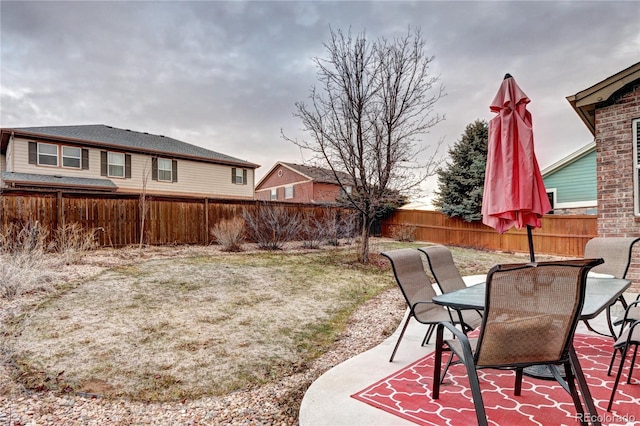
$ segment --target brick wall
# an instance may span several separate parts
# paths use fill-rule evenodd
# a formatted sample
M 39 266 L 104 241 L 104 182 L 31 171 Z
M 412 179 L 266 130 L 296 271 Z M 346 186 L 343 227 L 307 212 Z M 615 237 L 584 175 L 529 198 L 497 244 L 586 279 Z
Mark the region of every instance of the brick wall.
M 596 109 L 595 121 L 596 125 L 596 133 L 598 212 L 598 235 L 603 237 L 626 236 L 640 236 L 640 217 L 634 217 L 634 200 L 633 179 L 634 169 L 633 146 L 632 119 L 640 118 L 640 83 L 631 90 L 617 98 L 613 104 Z M 628 277 L 633 280 L 636 291 L 640 291 L 640 250 L 636 248 Z

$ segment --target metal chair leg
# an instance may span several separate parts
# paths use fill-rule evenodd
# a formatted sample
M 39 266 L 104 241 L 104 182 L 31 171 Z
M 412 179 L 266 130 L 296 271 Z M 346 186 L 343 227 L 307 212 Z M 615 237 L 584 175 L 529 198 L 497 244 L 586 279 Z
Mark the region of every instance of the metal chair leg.
M 565 381 L 567 385 L 567 390 L 570 394 L 574 403 L 578 417 L 582 420 L 580 420 L 581 424 L 586 426 L 588 424 L 585 420 L 584 411 L 576 386 L 576 378 L 572 371 L 571 362 L 564 362 L 565 377 L 566 375 Z
M 429 326 L 421 345 L 422 346 L 429 344 L 429 341 L 432 336 L 434 330 L 436 325 L 434 324 L 429 324 Z
M 634 345 L 634 350 L 632 358 L 628 376 L 627 380 L 627 384 L 631 384 L 631 379 L 633 371 L 634 366 L 636 361 L 636 357 L 638 348 L 638 345 Z
M 406 319 L 403 327 L 400 334 L 393 351 L 391 356 L 389 362 L 392 362 L 394 358 L 400 343 L 402 339 L 407 327 L 410 320 L 412 316 L 409 314 Z
M 624 364 L 628 348 L 628 345 L 625 345 L 621 350 L 622 355 L 619 367 L 616 376 L 612 390 L 609 402 L 607 407 L 607 411 L 610 412 L 619 382 Z

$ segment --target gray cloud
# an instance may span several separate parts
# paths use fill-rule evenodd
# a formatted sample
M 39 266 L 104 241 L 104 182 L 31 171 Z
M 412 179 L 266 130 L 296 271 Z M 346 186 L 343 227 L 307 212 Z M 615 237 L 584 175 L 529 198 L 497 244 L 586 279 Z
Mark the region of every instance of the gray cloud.
M 301 152 L 280 137 L 281 127 L 289 136 L 301 138 L 300 123 L 292 116 L 295 102 L 305 100 L 317 77 L 311 58 L 323 55 L 330 28 L 365 32 L 371 38 L 403 35 L 409 26 L 422 28 L 429 55 L 435 55 L 432 72 L 439 74 L 448 94 L 435 109 L 448 118 L 423 139 L 429 145 L 444 137 L 449 144 L 458 139 L 467 124 L 478 118 L 491 119 L 488 107 L 505 72 L 511 72 L 531 99 L 539 163 L 548 165 L 591 141 L 591 136 L 564 98 L 578 92 L 640 60 L 640 5 L 636 2 L 402 2 L 396 1 L 318 2 L 238 2 L 21 2 L 1 1 L 0 6 L 0 52 L 1 126 L 6 127 L 100 123 L 170 136 L 260 164 L 259 177 L 277 160 L 301 161 Z

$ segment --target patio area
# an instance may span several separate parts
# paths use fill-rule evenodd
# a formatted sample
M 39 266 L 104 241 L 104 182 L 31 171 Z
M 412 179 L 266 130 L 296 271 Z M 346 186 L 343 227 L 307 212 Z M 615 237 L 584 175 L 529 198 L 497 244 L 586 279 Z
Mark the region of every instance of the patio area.
M 299 422 L 300 426 L 341 425 L 408 425 L 417 423 L 353 398 L 352 395 L 414 363 L 434 351 L 434 337 L 428 346 L 420 344 L 428 327 L 413 320 L 409 324 L 393 362 L 388 361 L 398 336 L 399 330 L 376 347 L 334 367 L 316 380 L 308 389 L 300 407 Z M 635 424 L 634 420 L 640 420 L 640 405 L 638 405 L 638 414 L 634 412 L 635 418 L 625 418 L 601 409 L 599 404 L 598 411 L 603 424 Z M 606 316 L 604 312 L 590 322 L 595 329 L 603 331 L 607 330 Z M 575 334 L 595 336 L 580 322 Z M 559 419 L 557 424 L 576 424 L 575 416 Z M 467 284 L 483 281 L 484 277 L 464 277 Z M 628 293 L 624 295 L 628 301 L 635 300 L 636 294 Z M 622 310 L 618 303 L 612 313 L 615 317 Z M 446 405 L 446 396 L 442 395 L 440 401 L 441 405 Z M 638 386 L 637 393 L 634 397 L 640 400 L 640 386 Z M 512 388 L 505 391 L 512 393 Z M 559 416 L 565 416 L 560 411 Z

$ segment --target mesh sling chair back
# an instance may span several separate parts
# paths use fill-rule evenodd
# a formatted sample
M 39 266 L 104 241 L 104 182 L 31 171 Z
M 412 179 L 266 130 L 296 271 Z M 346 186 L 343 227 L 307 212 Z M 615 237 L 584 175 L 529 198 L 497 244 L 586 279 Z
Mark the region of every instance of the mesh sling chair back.
M 640 239 L 640 237 L 597 237 L 588 241 L 584 250 L 584 258 L 604 258 L 604 263 L 592 269 L 593 272 L 611 275 L 616 278 L 624 279 L 626 277 L 632 257 L 633 247 Z M 608 307 L 606 311 L 608 328 L 611 336 L 617 338 L 617 334 L 613 325 L 619 325 L 623 321 L 619 318 L 612 322 L 611 313 L 611 308 L 619 301 L 626 310 L 627 306 L 623 295 L 618 300 Z M 640 307 L 636 307 L 633 311 L 629 313 L 629 320 L 640 319 Z M 583 321 L 588 329 L 602 335 L 607 335 L 592 328 L 588 321 Z
M 396 281 L 405 299 L 409 310 L 389 361 L 392 362 L 411 318 L 415 318 L 420 323 L 430 325 L 422 342 L 423 346 L 429 339 L 436 325 L 442 321 L 459 322 L 459 320 L 454 320 L 450 313 L 447 309 L 433 303 L 432 299 L 436 293 L 424 269 L 421 255 L 417 250 L 408 248 L 389 251 L 380 253 L 390 260 Z
M 449 350 L 455 353 L 467 370 L 478 424 L 487 425 L 486 411 L 483 403 L 477 369 L 486 368 L 514 369 L 515 373 L 514 395 L 520 395 L 524 367 L 535 365 L 564 365 L 567 385 L 578 413 L 584 414 L 575 381 L 576 379 L 583 390 L 586 384 L 581 368 L 571 369 L 577 362 L 572 343 L 576 327 L 584 301 L 587 272 L 593 267 L 601 263 L 603 259 L 583 259 L 577 260 L 524 264 L 498 265 L 491 269 L 487 277 L 484 314 L 479 336 L 472 339 L 444 321 L 437 326 L 432 398 L 439 399 L 441 365 L 443 352 Z M 450 340 L 444 340 L 445 328 L 456 337 Z M 586 401 L 591 413 L 594 408 L 592 401 Z
M 447 293 L 466 288 L 466 285 L 454 261 L 452 253 L 450 249 L 441 245 L 435 245 L 417 249 L 426 256 L 431 273 L 442 293 Z M 482 320 L 481 314 L 474 310 L 470 310 L 464 313 L 464 323 L 468 328 L 474 329 L 480 325 Z

